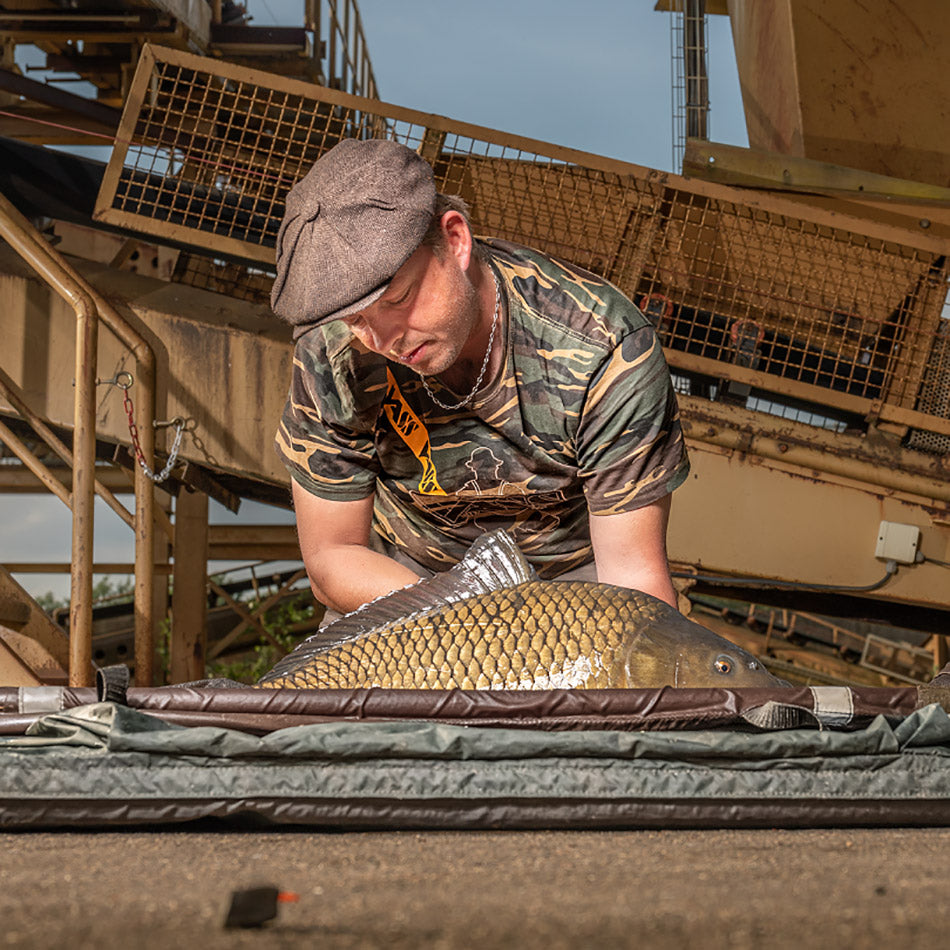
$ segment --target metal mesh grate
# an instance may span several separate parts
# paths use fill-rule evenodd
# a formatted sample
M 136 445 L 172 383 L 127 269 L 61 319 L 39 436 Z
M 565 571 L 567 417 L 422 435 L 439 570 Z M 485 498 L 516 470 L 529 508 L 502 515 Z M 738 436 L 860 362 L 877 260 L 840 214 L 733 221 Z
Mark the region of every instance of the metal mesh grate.
M 914 330 L 931 284 L 926 278 L 933 263 L 929 255 L 888 245 L 880 240 L 679 190 L 671 192 L 663 210 L 665 227 L 652 246 L 639 280 L 640 306 L 653 318 L 665 347 L 870 399 L 901 397 L 916 381 L 914 367 L 907 363 L 908 345 L 924 348 L 927 342 Z
M 226 295 L 232 298 L 269 305 L 271 288 L 275 277 L 274 269 L 259 265 L 248 265 L 241 262 L 214 259 L 188 253 L 181 253 L 171 279 L 179 283 Z
M 950 418 L 950 319 L 944 319 L 939 327 L 932 351 L 926 375 L 921 387 L 920 398 L 917 408 L 930 414 L 944 418 Z M 909 435 L 908 442 L 910 447 L 935 454 L 943 454 L 950 453 L 950 436 L 942 435 L 926 431 L 914 431 Z
M 923 239 L 909 244 L 908 232 L 867 225 L 867 234 L 841 227 L 835 215 L 766 194 L 746 193 L 487 130 L 199 57 L 148 47 L 143 54 L 96 210 L 101 219 L 205 248 L 219 263 L 205 267 L 209 280 L 220 281 L 223 258 L 271 266 L 286 193 L 321 154 L 345 136 L 393 138 L 417 150 L 432 163 L 440 190 L 462 195 L 472 208 L 474 231 L 526 243 L 607 276 L 642 307 L 655 324 L 672 366 L 688 380 L 691 393 L 708 395 L 725 380 L 738 381 L 761 406 L 776 398 L 809 403 L 821 419 L 827 407 L 864 416 L 882 402 L 913 412 L 916 426 L 924 413 L 947 419 L 946 405 L 924 406 L 928 359 L 945 341 L 937 336 L 946 277 L 944 249 Z

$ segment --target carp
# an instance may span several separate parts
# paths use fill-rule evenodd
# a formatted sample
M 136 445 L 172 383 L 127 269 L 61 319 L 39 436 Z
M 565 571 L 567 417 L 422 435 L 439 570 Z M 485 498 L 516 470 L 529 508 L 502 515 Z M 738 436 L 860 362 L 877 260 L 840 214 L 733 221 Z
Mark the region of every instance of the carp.
M 257 683 L 260 687 L 285 688 L 515 689 L 781 686 L 754 656 L 696 623 L 653 596 L 628 588 L 591 582 L 540 580 L 506 531 L 496 531 L 479 538 L 457 566 L 358 608 L 299 644 Z

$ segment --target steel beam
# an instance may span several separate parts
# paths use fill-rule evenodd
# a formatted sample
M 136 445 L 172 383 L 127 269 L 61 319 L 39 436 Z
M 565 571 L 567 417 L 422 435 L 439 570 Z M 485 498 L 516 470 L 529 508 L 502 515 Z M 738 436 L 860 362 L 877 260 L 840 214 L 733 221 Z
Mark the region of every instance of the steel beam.
M 883 175 L 831 163 L 757 149 L 749 149 L 692 138 L 687 140 L 682 174 L 722 184 L 842 196 L 847 197 L 901 199 L 950 206 L 950 188 Z
M 0 89 L 63 112 L 71 117 L 81 117 L 112 133 L 118 128 L 121 117 L 121 111 L 81 96 L 65 91 L 46 83 L 41 83 L 6 69 L 0 68 Z

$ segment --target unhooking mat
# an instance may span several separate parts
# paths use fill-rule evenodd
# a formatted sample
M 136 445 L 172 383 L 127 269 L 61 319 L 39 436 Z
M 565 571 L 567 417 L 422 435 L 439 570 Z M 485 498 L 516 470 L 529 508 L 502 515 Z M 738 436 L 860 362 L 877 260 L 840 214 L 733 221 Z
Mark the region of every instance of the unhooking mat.
M 881 716 L 855 731 L 807 728 L 653 732 L 609 731 L 557 732 L 413 722 L 334 722 L 285 728 L 260 736 L 213 726 L 181 727 L 124 705 L 96 703 L 40 717 L 25 735 L 0 738 L 0 826 L 6 830 L 62 827 L 137 826 L 211 818 L 328 828 L 527 828 L 790 827 L 845 825 L 950 825 L 950 719 L 939 705 L 929 705 L 897 720 Z

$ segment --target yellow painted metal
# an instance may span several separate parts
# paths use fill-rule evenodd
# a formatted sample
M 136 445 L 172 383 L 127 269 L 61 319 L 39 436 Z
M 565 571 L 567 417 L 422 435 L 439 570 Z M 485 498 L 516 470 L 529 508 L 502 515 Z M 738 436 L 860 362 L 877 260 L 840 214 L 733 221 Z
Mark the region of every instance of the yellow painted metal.
M 161 417 L 181 416 L 189 421 L 182 445 L 183 456 L 225 472 L 246 475 L 280 485 L 286 484 L 286 474 L 272 449 L 273 430 L 284 401 L 291 360 L 291 342 L 285 329 L 257 306 L 226 299 L 191 288 L 175 287 L 131 274 L 90 273 L 105 293 L 127 297 L 129 309 L 151 334 L 164 341 Z M 58 355 L 62 344 L 55 311 L 48 315 L 49 335 L 41 340 L 33 333 L 27 337 L 12 318 L 20 308 L 22 286 L 7 299 L 7 340 L 24 369 L 22 383 L 36 391 L 38 376 L 45 387 L 45 414 L 59 424 L 68 424 L 69 379 L 49 372 L 62 364 Z M 869 455 L 866 469 L 857 477 L 901 485 L 905 491 L 933 498 L 946 494 L 950 473 L 941 458 L 892 447 L 886 455 Z M 771 430 L 796 427 L 768 415 L 681 395 L 686 423 L 702 427 L 716 426 L 724 435 L 758 430 L 763 436 Z M 848 464 L 866 452 L 871 441 L 867 437 L 828 433 L 800 424 L 801 435 L 790 450 L 809 453 L 802 458 L 805 468 Z M 101 393 L 97 426 L 102 437 L 125 443 L 129 438 L 119 390 L 106 386 Z M 790 395 L 826 401 L 864 416 L 875 408 L 873 401 L 786 383 Z M 730 370 L 737 380 L 768 386 L 762 375 L 741 367 L 699 362 L 700 358 L 668 350 L 668 358 L 677 369 Z M 909 424 L 926 424 L 950 434 L 949 422 L 907 410 L 879 407 L 884 417 Z M 111 372 L 124 366 L 122 352 L 107 339 L 102 342 L 102 357 Z M 275 529 L 281 536 L 257 538 L 261 543 L 293 544 L 290 529 Z M 211 544 L 225 544 L 231 529 L 212 527 Z M 20 352 L 18 340 L 28 345 Z M 137 398 L 137 385 L 130 391 Z
M 0 368 L 0 394 L 34 430 L 67 466 L 73 467 L 73 453 L 28 406 L 8 375 Z M 63 491 L 60 483 L 52 472 L 36 459 L 6 426 L 0 425 L 0 439 L 10 445 L 21 460 L 46 487 L 67 505 L 71 507 L 72 497 Z M 100 481 L 93 472 L 94 491 L 107 503 L 118 516 L 130 526 L 134 526 L 134 517 L 109 488 Z
M 921 530 L 921 550 L 934 559 L 950 561 L 950 530 L 936 521 L 933 513 L 946 515 L 948 503 L 908 496 L 870 484 L 769 459 L 737 449 L 722 448 L 689 439 L 692 467 L 690 479 L 674 495 L 669 535 L 670 560 L 705 571 L 739 577 L 770 578 L 812 584 L 860 587 L 872 584 L 885 576 L 885 564 L 874 557 L 881 520 L 917 525 Z M 947 569 L 934 564 L 900 565 L 896 577 L 868 597 L 945 607 L 950 603 Z
M 0 135 L 22 142 L 41 145 L 100 145 L 113 141 L 115 130 L 93 120 L 67 111 L 17 103 L 15 113 L 5 107 L 0 118 Z
M 950 143 L 945 132 L 950 125 L 950 70 L 946 69 L 950 27 L 945 0 L 902 0 L 898 3 L 868 3 L 858 0 L 727 0 L 750 146 L 943 187 L 950 179 Z
M 70 562 L 36 561 L 8 561 L 0 566 L 0 570 L 5 570 L 11 575 L 40 573 L 44 574 L 69 573 L 71 569 Z M 93 574 L 135 575 L 135 562 L 114 562 L 96 561 L 93 566 Z M 153 566 L 153 574 L 158 575 L 170 575 L 172 568 L 170 564 L 159 563 Z
M 888 678 L 885 674 L 864 668 L 856 663 L 848 662 L 837 654 L 833 647 L 825 649 L 810 643 L 808 647 L 798 646 L 778 635 L 763 634 L 746 627 L 728 623 L 707 608 L 695 607 L 690 618 L 730 641 L 737 644 L 760 658 L 771 672 L 791 682 L 806 685 L 844 685 L 889 686 L 900 685 L 899 681 Z
M 102 334 L 99 351 L 99 378 L 110 379 L 127 370 L 134 378 L 129 394 L 135 406 L 139 437 L 143 439 L 157 435 L 169 450 L 169 429 L 153 430 L 152 421 L 182 417 L 186 422 L 180 457 L 216 471 L 283 486 L 288 476 L 272 447 L 276 424 L 284 405 L 292 363 L 292 343 L 290 329 L 272 317 L 268 307 L 201 290 L 73 259 L 70 264 L 99 295 L 113 302 L 122 318 L 157 345 L 156 402 L 150 416 L 144 381 L 126 346 L 111 334 Z M 4 343 L 1 361 L 35 410 L 52 425 L 70 427 L 72 411 L 72 314 L 40 285 L 9 250 L 0 246 L 0 330 Z M 129 429 L 120 388 L 103 384 L 97 393 L 97 431 L 100 439 L 128 445 Z
M 864 417 L 871 417 L 900 425 L 917 427 L 950 437 L 950 420 L 872 399 L 826 389 L 794 380 L 772 378 L 761 372 L 738 365 L 725 365 L 717 360 L 667 349 L 667 362 L 674 368 L 746 384 L 769 392 L 802 400 L 815 406 L 838 409 Z
M 843 478 L 890 492 L 897 492 L 938 509 L 942 505 L 950 510 L 950 458 L 907 451 L 894 439 L 832 431 L 818 427 L 688 395 L 680 395 L 679 400 L 684 431 L 691 441 L 753 459 L 768 460 L 795 467 L 812 476 L 818 474 Z
M 187 28 L 192 47 L 205 48 L 210 40 L 210 25 L 212 21 L 212 10 L 208 3 L 203 0 L 149 0 L 149 5 L 162 11 L 179 23 L 183 24 Z
M 58 497 L 67 507 L 71 506 L 72 499 L 70 491 L 62 482 L 55 478 L 48 468 L 40 462 L 24 443 L 4 423 L 0 421 L 0 441 L 12 450 L 39 482 L 43 486 Z
M 338 88 L 375 97 L 378 93 L 357 0 L 308 0 L 301 28 L 291 29 L 290 41 L 274 37 L 273 31 L 245 23 L 221 23 L 220 0 L 123 0 L 121 12 L 107 14 L 85 5 L 71 7 L 70 13 L 26 0 L 7 0 L 3 9 L 0 33 L 11 62 L 18 45 L 33 44 L 46 53 L 52 71 L 75 73 L 96 87 L 98 103 L 121 107 L 126 98 L 139 51 L 145 42 L 242 62 L 248 66 L 284 74 L 297 75 Z M 104 128 L 70 112 L 34 107 L 31 102 L 12 95 L 0 120 L 2 134 L 37 143 L 103 144 L 103 138 L 113 139 L 115 128 Z
M 705 0 L 705 13 L 712 15 L 728 15 L 728 8 L 726 0 Z M 678 12 L 683 10 L 683 0 L 657 0 L 653 9 L 660 12 Z
M 73 436 L 73 479 L 71 497 L 73 517 L 72 544 L 72 579 L 70 595 L 70 686 L 87 686 L 93 683 L 92 652 L 92 579 L 94 528 L 94 476 L 96 435 L 95 420 L 96 361 L 98 338 L 98 312 L 92 299 L 77 283 L 74 291 L 66 280 L 60 284 L 74 295 L 73 305 L 77 313 L 74 379 L 75 392 Z
M 0 494 L 35 494 L 45 491 L 44 483 L 25 466 L 20 469 L 10 465 L 0 466 Z M 109 468 L 97 470 L 97 482 L 114 494 L 130 493 L 132 489 L 130 477 L 121 469 Z M 48 469 L 51 478 L 61 486 L 66 487 L 71 476 L 68 470 L 63 468 Z M 0 436 L 0 442 L 5 440 Z
M 0 685 L 7 687 L 34 686 L 40 685 L 44 682 L 40 678 L 20 656 L 18 651 L 7 642 L 7 637 L 11 636 L 0 624 Z
M 866 416 L 882 427 L 909 426 L 943 438 L 950 432 L 946 413 L 932 410 L 927 389 L 939 388 L 950 230 L 926 228 L 899 218 L 884 222 L 863 215 L 853 202 L 827 210 L 784 195 L 749 191 L 660 173 L 629 164 L 167 50 L 145 49 L 123 122 L 123 132 L 104 179 L 95 213 L 105 221 L 192 243 L 200 239 L 220 252 L 269 263 L 286 191 L 320 153 L 344 135 L 388 135 L 416 148 L 432 161 L 440 189 L 465 196 L 479 231 L 521 241 L 606 275 L 638 303 L 656 303 L 658 331 L 672 363 L 683 369 Z M 171 150 L 182 159 L 179 173 L 161 176 L 138 164 L 152 149 Z M 765 344 L 758 353 L 742 354 L 741 328 L 761 334 Z M 169 221 L 169 209 L 185 204 L 197 210 Z M 198 204 L 188 197 L 199 186 L 204 199 Z M 258 299 L 266 300 L 266 288 L 257 286 Z
M 95 444 L 94 404 L 98 315 L 95 304 L 88 292 L 59 268 L 47 247 L 45 252 L 31 237 L 32 227 L 4 196 L 0 194 L 0 225 L 5 240 L 43 275 L 73 310 L 75 317 L 73 336 L 75 342 L 73 372 L 76 394 L 73 400 L 73 473 L 72 490 L 69 497 L 73 520 L 72 539 L 72 567 L 70 605 L 70 650 L 69 663 L 70 685 L 81 686 L 90 685 L 93 677 L 91 644 L 92 630 L 92 557 Z
M 695 396 L 681 395 L 680 401 L 697 477 L 675 495 L 671 547 L 674 559 L 718 570 L 759 573 L 783 579 L 867 584 L 884 568 L 874 560 L 872 539 L 844 552 L 822 538 L 825 527 L 849 537 L 856 531 L 871 539 L 883 519 L 924 525 L 924 551 L 935 558 L 950 559 L 945 538 L 950 524 L 950 472 L 947 459 L 902 448 L 897 441 L 865 434 L 840 433 Z M 159 410 L 162 417 L 181 415 L 189 420 L 183 446 L 184 456 L 219 470 L 285 486 L 286 474 L 272 450 L 273 431 L 285 398 L 293 348 L 287 332 L 263 307 L 129 273 L 101 270 L 87 273 L 102 294 L 128 301 L 123 308 L 150 337 L 161 340 Z M 31 320 L 30 347 L 18 349 L 26 326 L 11 320 L 27 297 L 24 277 L 0 279 L 0 293 L 9 292 L 5 311 L 15 354 L 34 390 L 42 378 L 48 414 L 65 413 L 68 384 L 48 371 L 61 363 L 57 355 L 66 316 L 53 307 L 41 321 Z M 211 557 L 292 557 L 295 549 L 292 527 L 210 527 Z M 949 602 L 945 578 L 934 567 L 905 568 L 879 596 L 944 606 Z M 125 442 L 129 436 L 119 393 L 111 386 L 99 396 L 99 436 Z M 762 496 L 784 518 L 767 529 L 757 510 L 725 522 L 709 514 L 748 496 Z M 106 337 L 101 345 L 102 376 L 126 366 L 124 352 Z M 799 525 L 814 520 L 818 552 L 797 533 Z M 906 584 L 909 577 L 930 576 L 928 583 Z M 38 339 L 34 329 L 43 323 L 50 336 Z M 848 525 L 838 524 L 838 513 L 848 511 Z M 865 568 L 857 573 L 848 567 L 858 562 Z M 819 552 L 834 551 L 825 561 Z M 751 556 L 738 556 L 745 546 Z
M 940 439 L 950 437 L 949 414 L 923 401 L 927 384 L 939 382 L 950 227 L 921 225 L 906 197 L 898 210 L 872 211 L 868 201 L 747 191 L 671 175 L 178 53 L 149 50 L 142 62 L 123 123 L 130 142 L 140 125 L 152 127 L 148 146 L 181 158 L 180 173 L 160 185 L 210 184 L 220 172 L 272 231 L 282 209 L 282 195 L 318 152 L 344 134 L 389 134 L 418 148 L 432 160 L 441 188 L 462 193 L 473 205 L 479 231 L 528 242 L 606 274 L 642 305 L 660 304 L 654 316 L 670 363 L 687 383 L 721 389 L 725 381 L 747 385 L 788 404 L 799 402 L 870 425 L 863 434 L 835 433 L 692 395 L 681 400 L 694 461 L 693 479 L 675 497 L 670 552 L 677 561 L 719 571 L 771 576 L 777 579 L 865 585 L 884 573 L 873 555 L 873 537 L 883 519 L 921 525 L 925 554 L 948 559 L 948 457 L 903 448 L 882 430 L 914 428 Z M 99 298 L 118 301 L 122 316 L 158 346 L 158 416 L 187 418 L 183 457 L 215 471 L 286 486 L 286 475 L 272 450 L 273 431 L 284 402 L 291 358 L 290 334 L 268 312 L 266 267 L 249 274 L 259 304 L 219 294 L 92 265 L 77 265 Z M 64 314 L 6 260 L 0 251 L 0 323 L 22 386 L 32 387 L 47 419 L 68 425 L 69 388 L 62 383 Z M 136 175 L 116 152 L 100 197 L 100 215 L 110 221 L 268 264 L 271 249 L 227 234 L 211 203 L 200 210 L 200 228 L 190 228 L 134 212 L 134 192 L 107 201 Z M 876 597 L 948 607 L 945 576 L 932 564 L 904 568 Z M 195 79 L 203 70 L 205 91 L 227 93 L 212 102 L 214 123 L 197 108 L 170 115 L 155 105 L 179 76 Z M 215 137 L 229 108 L 238 120 L 240 102 L 229 93 L 240 86 L 253 101 L 244 116 L 262 123 L 260 135 L 245 142 Z M 129 438 L 118 392 L 100 391 L 96 419 L 100 437 L 124 443 Z M 298 95 L 309 104 L 283 140 L 270 130 L 292 110 L 260 105 L 274 95 Z M 771 351 L 747 360 L 733 337 L 746 320 L 768 334 Z M 130 368 L 128 353 L 106 336 L 100 346 L 101 377 Z M 228 539 L 212 529 L 211 551 L 248 553 L 247 538 Z M 257 551 L 286 553 L 292 540 L 259 536 Z M 207 267 L 206 274 L 217 281 L 222 268 Z M 139 401 L 138 372 L 131 394 Z
M 210 559 L 263 560 L 295 560 L 299 558 L 299 547 L 295 527 L 291 525 L 212 525 L 209 529 L 209 555 Z
M 950 206 L 950 188 L 897 178 L 825 162 L 757 149 L 749 149 L 697 139 L 687 139 L 682 174 L 722 184 L 857 197 L 876 197 Z
M 306 576 L 306 571 L 302 569 L 295 573 L 252 610 L 244 604 L 234 599 L 217 583 L 209 581 L 210 588 L 230 606 L 242 619 L 231 631 L 219 639 L 209 651 L 209 659 L 214 659 L 222 654 L 240 635 L 249 626 L 254 627 L 262 637 L 278 650 L 281 655 L 285 652 L 285 648 L 263 624 L 262 619 L 268 610 L 276 604 L 292 587 Z
M 0 683 L 4 686 L 33 685 L 67 685 L 68 675 L 65 669 L 34 639 L 26 634 L 9 629 L 0 624 Z

